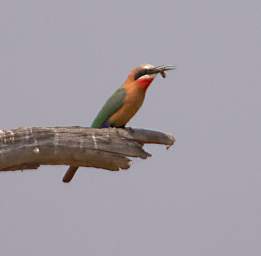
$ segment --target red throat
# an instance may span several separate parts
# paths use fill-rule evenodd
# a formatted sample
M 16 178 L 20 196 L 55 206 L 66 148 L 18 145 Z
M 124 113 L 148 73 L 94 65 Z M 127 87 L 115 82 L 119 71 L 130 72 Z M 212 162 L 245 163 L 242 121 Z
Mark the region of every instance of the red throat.
M 138 86 L 139 86 L 146 91 L 148 87 L 149 87 L 153 80 L 153 78 L 142 78 L 137 80 Z

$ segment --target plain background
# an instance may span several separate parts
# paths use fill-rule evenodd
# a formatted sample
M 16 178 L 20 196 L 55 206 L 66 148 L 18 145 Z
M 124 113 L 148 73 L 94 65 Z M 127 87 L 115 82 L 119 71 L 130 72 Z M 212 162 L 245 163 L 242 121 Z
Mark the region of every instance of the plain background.
M 64 184 L 60 181 L 67 167 L 42 167 L 38 170 L 0 174 L 0 255 L 18 255 L 24 256 L 37 255 L 180 255 L 206 256 L 213 255 L 261 255 L 261 170 L 260 157 L 261 135 L 260 101 L 261 51 L 261 1 L 220 0 L 124 1 L 0 0 L 0 106 L 1 128 L 13 128 L 21 126 L 54 126 L 89 125 L 104 102 L 125 79 L 131 67 L 145 63 L 177 65 L 177 70 L 170 72 L 165 80 L 158 77 L 148 92 L 144 106 L 131 122 L 129 126 L 153 129 L 173 133 L 177 140 L 175 146 L 166 152 L 164 147 L 153 145 L 146 147 L 154 156 L 147 161 L 135 159 L 130 170 L 116 173 L 82 167 L 71 184 Z

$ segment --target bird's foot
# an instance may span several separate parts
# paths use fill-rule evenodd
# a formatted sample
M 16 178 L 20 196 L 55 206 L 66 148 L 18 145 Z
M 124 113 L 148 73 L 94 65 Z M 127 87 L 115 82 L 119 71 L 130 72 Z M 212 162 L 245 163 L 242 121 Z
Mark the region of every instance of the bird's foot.
M 131 127 L 124 127 L 124 129 L 131 133 L 134 133 L 136 131 Z

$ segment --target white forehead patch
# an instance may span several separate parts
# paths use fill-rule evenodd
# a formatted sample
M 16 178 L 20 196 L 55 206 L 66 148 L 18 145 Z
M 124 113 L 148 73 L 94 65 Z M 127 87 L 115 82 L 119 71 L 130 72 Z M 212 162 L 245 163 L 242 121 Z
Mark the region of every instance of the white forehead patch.
M 141 66 L 146 69 L 154 68 L 154 66 L 150 64 L 146 64 Z

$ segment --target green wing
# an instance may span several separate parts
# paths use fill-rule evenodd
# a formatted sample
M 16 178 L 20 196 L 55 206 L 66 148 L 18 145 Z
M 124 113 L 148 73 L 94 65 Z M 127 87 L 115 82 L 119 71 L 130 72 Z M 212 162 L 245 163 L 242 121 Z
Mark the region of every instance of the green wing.
M 123 105 L 125 97 L 126 97 L 126 92 L 124 88 L 122 87 L 118 89 L 117 89 L 113 95 L 109 98 L 100 111 L 93 122 L 91 126 L 93 128 L 100 128 L 105 127 L 105 122 Z

